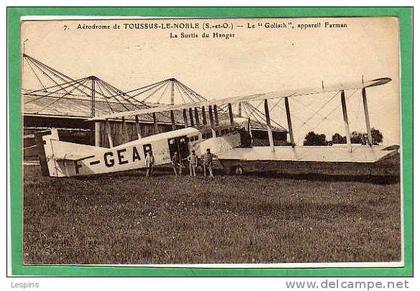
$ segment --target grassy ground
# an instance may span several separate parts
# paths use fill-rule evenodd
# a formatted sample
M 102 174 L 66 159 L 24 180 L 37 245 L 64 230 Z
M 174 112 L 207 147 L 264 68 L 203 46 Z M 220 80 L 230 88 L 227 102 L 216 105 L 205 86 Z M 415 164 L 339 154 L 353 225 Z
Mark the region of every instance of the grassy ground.
M 248 263 L 400 261 L 400 191 L 398 158 L 391 161 L 374 166 L 352 167 L 333 169 L 305 165 L 291 170 L 282 169 L 281 173 L 255 174 L 240 176 L 230 176 L 218 175 L 213 179 L 182 177 L 172 177 L 168 171 L 157 171 L 157 177 L 147 178 L 139 171 L 123 174 L 105 175 L 92 178 L 77 178 L 57 179 L 41 176 L 39 166 L 25 166 L 24 191 L 24 259 L 27 264 L 63 264 L 120 263 L 124 264 L 171 263 Z M 317 169 L 315 174 L 307 174 L 309 166 Z

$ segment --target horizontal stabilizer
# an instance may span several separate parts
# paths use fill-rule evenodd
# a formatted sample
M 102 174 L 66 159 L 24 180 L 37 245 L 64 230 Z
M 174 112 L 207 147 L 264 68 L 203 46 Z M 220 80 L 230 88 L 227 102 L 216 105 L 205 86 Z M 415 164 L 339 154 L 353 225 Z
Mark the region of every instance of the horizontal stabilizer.
M 93 157 L 95 156 L 93 155 L 86 155 L 68 154 L 63 154 L 65 155 L 58 156 L 54 156 L 54 159 L 58 161 L 61 160 L 79 161 Z

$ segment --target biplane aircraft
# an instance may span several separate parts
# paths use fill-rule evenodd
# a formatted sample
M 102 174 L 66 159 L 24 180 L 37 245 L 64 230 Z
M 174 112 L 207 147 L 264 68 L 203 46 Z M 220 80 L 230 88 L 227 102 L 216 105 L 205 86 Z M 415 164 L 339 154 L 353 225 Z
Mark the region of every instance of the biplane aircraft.
M 181 104 L 168 105 L 115 113 L 91 118 L 90 121 L 96 123 L 105 122 L 109 129 L 109 121 L 127 118 L 135 118 L 137 124 L 139 116 L 143 115 L 169 112 L 174 126 L 174 111 L 182 111 L 186 127 L 145 137 L 138 134 L 138 139 L 116 146 L 112 146 L 111 135 L 108 136 L 110 148 L 72 143 L 59 140 L 57 130 L 52 130 L 40 133 L 36 137 L 37 143 L 42 149 L 40 156 L 41 167 L 44 174 L 55 177 L 64 177 L 90 175 L 140 169 L 145 167 L 144 159 L 147 151 L 152 151 L 155 158 L 155 166 L 170 164 L 172 155 L 177 151 L 181 158 L 186 158 L 193 149 L 199 155 L 204 154 L 207 149 L 211 149 L 227 173 L 242 174 L 248 161 L 301 162 L 369 163 L 374 163 L 396 154 L 398 150 L 394 147 L 387 147 L 373 144 L 370 124 L 366 91 L 370 88 L 383 85 L 391 81 L 390 77 L 373 80 L 349 83 L 317 88 L 293 90 L 287 90 L 215 100 Z M 289 102 L 289 98 L 302 98 L 308 95 L 322 94 L 328 92 L 341 93 L 341 101 L 343 117 L 346 131 L 346 144 L 334 146 L 301 146 L 295 144 Z M 250 137 L 249 119 L 232 115 L 232 105 L 251 101 L 263 101 L 269 142 L 269 146 L 251 146 Z M 352 145 L 346 103 L 346 93 L 350 90 L 361 90 L 368 140 L 367 145 Z M 283 99 L 286 113 L 290 144 L 286 146 L 275 146 L 270 121 L 269 99 Z M 201 110 L 202 116 L 202 126 L 198 129 L 186 123 L 187 111 L 193 116 L 192 111 L 197 116 Z M 218 106 L 227 106 L 229 119 L 223 122 L 218 122 Z M 208 111 L 209 123 L 207 122 L 206 111 Z

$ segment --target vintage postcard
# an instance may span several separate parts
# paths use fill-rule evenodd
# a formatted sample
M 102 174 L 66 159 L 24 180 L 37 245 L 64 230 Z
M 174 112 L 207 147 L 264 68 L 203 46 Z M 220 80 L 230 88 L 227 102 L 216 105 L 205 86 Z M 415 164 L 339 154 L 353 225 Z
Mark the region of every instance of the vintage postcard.
M 81 17 L 69 18 L 26 17 L 21 20 L 21 93 L 23 160 L 23 260 L 25 265 L 110 265 L 301 268 L 306 267 L 404 267 L 402 212 L 401 144 L 400 21 L 393 17 L 278 18 L 252 18 L 218 19 L 188 18 Z

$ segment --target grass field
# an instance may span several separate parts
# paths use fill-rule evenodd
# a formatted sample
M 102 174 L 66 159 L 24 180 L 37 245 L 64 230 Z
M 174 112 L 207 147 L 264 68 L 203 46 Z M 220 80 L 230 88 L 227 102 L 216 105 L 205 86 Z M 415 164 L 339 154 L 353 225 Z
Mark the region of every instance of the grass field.
M 39 166 L 25 166 L 24 179 L 24 259 L 26 264 L 90 264 L 115 263 L 128 264 L 169 263 L 273 263 L 296 262 L 378 262 L 400 260 L 400 197 L 399 160 L 395 159 L 372 166 L 351 166 L 339 167 L 306 165 L 283 167 L 279 173 L 251 174 L 240 176 L 227 176 L 219 174 L 213 179 L 182 177 L 173 177 L 168 171 L 158 170 L 154 178 L 146 178 L 142 171 L 85 178 L 68 178 L 58 179 L 41 176 Z M 308 168 L 312 169 L 316 172 L 308 175 Z

